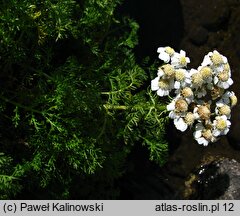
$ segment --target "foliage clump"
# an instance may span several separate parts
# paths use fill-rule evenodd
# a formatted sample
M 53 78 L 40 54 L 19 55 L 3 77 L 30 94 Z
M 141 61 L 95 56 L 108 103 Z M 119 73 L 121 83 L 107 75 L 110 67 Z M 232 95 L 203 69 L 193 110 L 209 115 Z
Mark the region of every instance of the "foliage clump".
M 43 1 L 31 0 L 10 0 L 0 2 L 0 72 L 0 134 L 1 138 L 0 147 L 0 198 L 5 199 L 19 198 L 52 199 L 86 198 L 99 199 L 117 197 L 117 191 L 113 182 L 124 173 L 124 164 L 134 145 L 143 144 L 149 149 L 150 159 L 161 165 L 165 162 L 167 154 L 167 144 L 164 138 L 164 127 L 167 120 L 164 107 L 156 96 L 147 88 L 142 85 L 149 80 L 148 73 L 135 60 L 133 49 L 137 42 L 138 23 L 127 17 L 118 17 L 115 12 L 121 1 L 85 0 L 76 1 L 68 0 L 47 0 Z

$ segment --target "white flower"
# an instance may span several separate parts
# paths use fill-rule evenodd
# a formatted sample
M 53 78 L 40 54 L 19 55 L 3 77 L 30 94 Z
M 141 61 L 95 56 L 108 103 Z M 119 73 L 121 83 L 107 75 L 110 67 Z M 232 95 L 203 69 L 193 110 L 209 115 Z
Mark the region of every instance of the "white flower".
M 181 49 L 180 53 L 174 53 L 174 54 L 171 60 L 171 64 L 176 68 L 181 68 L 186 67 L 189 62 L 190 64 L 190 60 L 187 56 L 186 58 L 186 52 L 182 50 Z
M 157 94 L 162 97 L 163 96 L 169 95 L 170 91 L 173 89 L 174 85 L 174 80 L 172 79 L 161 79 L 158 75 L 156 78 L 151 81 L 151 90 L 153 91 L 157 91 Z
M 183 132 L 187 129 L 188 125 L 187 125 L 182 117 L 178 117 L 180 118 L 175 118 L 174 120 L 174 124 L 177 129 Z
M 213 134 L 211 129 L 209 128 L 205 128 L 202 123 L 197 123 L 199 124 L 196 124 L 194 133 L 193 134 L 193 135 L 195 139 L 198 143 L 199 144 L 206 146 L 207 146 L 209 142 L 214 142 L 216 141 L 216 137 Z
M 232 106 L 230 107 L 232 107 L 236 105 L 237 103 L 237 98 L 234 92 L 232 91 L 227 91 L 223 94 L 222 99 L 225 104 Z
M 192 101 L 193 103 L 194 98 L 194 94 L 191 88 L 189 87 L 185 87 L 179 90 L 176 90 L 176 93 L 181 95 L 188 103 L 189 105 Z
M 221 88 L 226 89 L 227 89 L 233 84 L 233 80 L 230 78 L 226 81 L 221 81 L 216 75 L 214 78 L 214 84 Z
M 214 79 L 214 84 L 221 88 L 226 89 L 227 89 L 233 84 L 233 80 L 231 78 L 231 72 L 229 67 L 225 65 L 224 65 L 222 70 L 221 70 L 217 72 L 219 73 L 215 74 Z
M 223 115 L 221 116 L 216 116 L 214 121 L 213 122 L 214 131 L 213 129 L 213 135 L 217 137 L 218 136 L 222 135 L 226 135 L 229 131 L 229 130 L 231 123 L 228 119 L 227 121 L 227 116 Z
M 212 77 L 214 73 L 214 72 L 210 67 L 206 66 L 199 66 L 197 70 L 198 70 L 201 75 L 204 82 L 205 83 L 207 83 L 208 84 L 212 82 Z
M 196 119 L 201 120 L 199 121 L 205 120 L 206 120 L 206 121 L 210 119 L 211 113 L 210 106 L 210 102 L 208 103 L 202 103 L 201 105 L 201 103 L 196 106 L 193 111 L 193 113 Z
M 222 99 L 216 102 L 215 113 L 218 115 L 225 115 L 227 118 L 228 119 L 232 118 L 231 117 L 231 109 L 229 105 L 225 104 L 223 100 Z
M 186 114 L 188 110 L 188 105 L 187 101 L 183 99 L 180 95 L 177 95 L 176 98 L 173 99 L 170 104 L 167 105 L 167 110 L 170 111 L 169 116 L 172 119 L 178 118 L 186 115 Z
M 169 47 L 159 47 L 157 50 L 157 51 L 159 54 L 158 58 L 162 60 L 166 63 L 168 63 L 170 61 L 171 57 L 172 56 L 173 56 L 175 52 L 173 48 Z
M 187 85 L 191 83 L 190 77 L 190 73 L 185 69 L 176 69 L 175 74 L 175 79 L 174 88 L 177 89 L 183 88 L 187 86 Z
M 194 114 L 190 112 L 189 112 L 187 113 L 186 114 L 186 115 L 182 117 L 174 118 L 174 124 L 177 129 L 183 132 L 188 128 L 189 125 L 191 127 L 193 125 L 195 118 L 194 119 Z
M 226 64 L 228 62 L 226 57 L 220 54 L 218 51 L 214 50 L 213 52 L 210 52 L 205 56 L 201 65 L 204 66 L 213 66 L 214 68 L 215 69 L 219 70 L 218 69 L 222 68 L 223 64 Z
M 234 92 L 226 91 L 233 83 L 230 67 L 227 58 L 215 50 L 213 52 L 209 52 L 204 58 L 202 64 L 196 69 L 188 70 L 186 67 L 190 60 L 186 55 L 185 51 L 181 50 L 180 53 L 175 52 L 171 47 L 158 47 L 159 58 L 165 62 L 165 64 L 158 68 L 157 77 L 151 81 L 151 89 L 158 92 L 156 93 L 160 96 L 165 96 L 170 94 L 170 91 L 174 90 L 175 96 L 167 106 L 167 110 L 169 111 L 169 118 L 173 119 L 174 124 L 177 129 L 183 132 L 187 130 L 188 127 L 195 125 L 195 130 L 193 134 L 196 141 L 201 145 L 206 146 L 211 142 L 215 142 L 220 135 L 225 135 L 228 133 L 231 123 L 229 120 L 231 116 L 231 108 L 237 104 L 237 98 Z M 211 99 L 215 102 L 213 103 L 210 99 Z
M 199 71 L 195 69 L 191 69 L 189 73 L 191 78 L 191 88 L 196 89 L 200 88 L 203 84 L 204 82 L 202 75 Z
M 158 72 L 157 74 L 158 76 L 163 78 L 166 79 L 174 79 L 175 74 L 175 70 L 173 66 L 169 64 L 166 64 L 158 68 Z

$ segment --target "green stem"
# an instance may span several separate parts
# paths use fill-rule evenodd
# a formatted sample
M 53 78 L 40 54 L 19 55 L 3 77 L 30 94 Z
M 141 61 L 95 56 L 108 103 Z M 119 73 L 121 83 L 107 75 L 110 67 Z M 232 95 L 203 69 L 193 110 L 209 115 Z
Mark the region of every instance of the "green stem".
M 1 95 L 0 94 L 0 99 L 4 100 L 5 102 L 10 103 L 14 105 L 22 108 L 29 111 L 43 115 L 44 113 L 40 111 L 27 106 L 21 104 L 10 100 Z
M 123 105 L 110 105 L 106 104 L 102 106 L 107 110 L 126 110 L 130 108 L 130 107 Z M 166 106 L 164 105 L 155 105 L 157 106 L 152 106 L 148 109 L 151 109 L 149 110 L 156 109 L 159 111 L 166 111 Z
M 110 105 L 107 104 L 103 105 L 106 110 L 124 110 L 128 109 L 128 107 L 123 105 Z

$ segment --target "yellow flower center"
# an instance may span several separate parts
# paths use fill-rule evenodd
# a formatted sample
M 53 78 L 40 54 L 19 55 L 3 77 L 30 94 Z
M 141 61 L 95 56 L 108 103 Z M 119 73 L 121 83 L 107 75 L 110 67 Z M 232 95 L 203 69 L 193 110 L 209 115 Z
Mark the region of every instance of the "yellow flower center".
M 219 80 L 223 82 L 226 82 L 229 78 L 230 77 L 228 72 L 224 71 L 223 71 L 219 73 L 218 76 Z
M 231 106 L 235 106 L 237 103 L 237 97 L 235 95 L 231 95 L 233 96 L 230 96 L 231 104 Z
M 223 60 L 221 55 L 218 53 L 213 53 L 213 56 L 212 54 L 211 59 L 214 65 L 218 65 L 223 64 Z
M 201 74 L 202 73 L 194 73 L 192 76 L 192 82 L 194 85 L 201 86 L 203 83 L 203 78 Z
M 217 129 L 222 131 L 223 130 L 227 128 L 227 124 L 225 120 L 221 118 L 217 120 L 216 127 Z
M 177 69 L 179 70 L 176 70 L 175 77 L 177 81 L 183 81 L 185 78 L 185 71 L 181 69 Z
M 199 105 L 198 111 L 197 111 L 201 119 L 206 120 L 208 120 L 210 118 L 211 112 L 208 106 L 206 105 L 201 105 L 200 107 Z
M 222 96 L 224 92 L 224 89 L 221 88 L 217 86 L 216 86 L 212 88 L 211 92 L 211 96 L 213 100 L 217 99 L 217 98 Z
M 202 135 L 206 140 L 210 141 L 211 140 L 213 136 L 211 130 L 209 129 L 205 129 L 202 131 Z
M 171 56 L 175 53 L 174 49 L 168 46 L 168 47 L 165 48 L 165 52 Z
M 170 86 L 170 84 L 169 80 L 165 79 L 160 79 L 162 80 L 159 80 L 158 84 L 159 88 L 164 90 L 168 90 Z
M 172 65 L 168 64 L 165 65 L 164 66 L 163 64 L 162 69 L 166 76 L 170 78 L 174 76 L 175 75 L 175 71 Z
M 203 79 L 207 79 L 212 76 L 212 69 L 209 67 L 204 67 L 200 70 L 201 76 L 202 74 Z
M 181 56 L 179 60 L 179 63 L 184 66 L 188 65 L 187 64 L 187 62 L 186 57 L 182 56 Z
M 175 110 L 178 112 L 186 112 L 188 110 L 188 106 L 187 102 L 183 99 L 178 99 L 175 104 Z
M 182 89 L 181 94 L 184 95 L 182 96 L 186 98 L 189 97 L 193 96 L 193 92 L 191 88 L 190 87 L 186 87 Z
M 189 112 L 188 112 L 185 117 L 184 119 L 187 125 L 192 125 L 193 124 L 195 119 L 193 113 Z
M 222 115 L 229 115 L 231 112 L 231 110 L 229 106 L 228 105 L 224 105 L 220 107 L 219 108 L 219 113 Z
M 229 72 L 230 72 L 230 66 L 227 62 L 225 65 L 224 63 L 224 71 Z

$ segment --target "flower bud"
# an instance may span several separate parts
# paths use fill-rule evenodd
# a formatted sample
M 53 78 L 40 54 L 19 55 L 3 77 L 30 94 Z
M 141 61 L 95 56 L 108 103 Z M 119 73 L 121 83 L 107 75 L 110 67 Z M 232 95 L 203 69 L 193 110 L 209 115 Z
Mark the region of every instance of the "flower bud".
M 184 119 L 187 125 L 191 125 L 194 123 L 195 117 L 194 119 L 194 114 L 190 112 L 188 112 L 185 117 Z
M 165 51 L 168 55 L 169 53 L 169 56 L 171 56 L 175 53 L 174 49 L 168 46 L 166 48 L 165 46 Z
M 232 107 L 236 105 L 237 103 L 237 97 L 235 95 L 231 95 L 233 96 L 230 96 L 231 105 Z
M 202 131 L 202 135 L 206 140 L 211 141 L 213 137 L 212 133 L 210 129 L 205 129 Z
M 183 99 L 178 99 L 175 103 L 175 108 L 177 112 L 186 112 L 188 110 L 188 106 L 187 102 Z
M 222 56 L 218 53 L 213 53 L 212 57 L 211 55 L 211 60 L 213 64 L 217 66 L 221 64 L 223 64 L 223 60 Z
M 182 89 L 181 93 L 184 98 L 192 97 L 193 96 L 193 92 L 191 88 L 190 87 L 186 87 Z
M 224 71 L 221 72 L 217 75 L 219 80 L 223 82 L 229 81 L 228 80 L 230 77 L 228 72 Z
M 199 115 L 200 118 L 204 120 L 208 120 L 210 118 L 211 112 L 208 105 L 201 105 L 200 107 L 199 105 L 198 111 L 197 111 Z
M 211 68 L 206 66 L 200 69 L 202 70 L 199 71 L 202 76 L 203 79 L 207 79 L 211 77 L 213 73 Z
M 214 86 L 211 90 L 211 96 L 213 100 L 217 99 L 217 98 L 222 96 L 224 92 L 224 89 L 221 88 L 217 86 Z
M 175 73 L 175 79 L 178 81 L 183 81 L 185 78 L 185 70 L 181 69 L 177 69 Z
M 202 73 L 197 72 L 199 73 L 194 73 L 192 76 L 192 83 L 197 86 L 201 86 L 203 83 L 203 78 L 201 74 Z
M 224 104 L 223 106 L 219 107 L 219 113 L 222 115 L 226 115 L 226 116 L 230 115 L 231 111 L 230 107 L 228 105 Z
M 175 71 L 172 65 L 168 64 L 164 65 L 161 67 L 161 68 L 166 76 L 170 78 L 173 77 L 174 77 L 175 73 Z
M 166 79 L 160 79 L 158 83 L 159 88 L 166 90 L 168 90 L 170 87 L 170 81 Z

